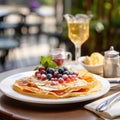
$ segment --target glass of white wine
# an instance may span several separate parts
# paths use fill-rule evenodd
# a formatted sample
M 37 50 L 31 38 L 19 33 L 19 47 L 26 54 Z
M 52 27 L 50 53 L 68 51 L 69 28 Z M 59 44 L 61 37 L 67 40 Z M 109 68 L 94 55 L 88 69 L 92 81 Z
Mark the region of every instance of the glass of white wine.
M 75 61 L 77 62 L 78 59 L 81 55 L 81 45 L 88 39 L 89 35 L 89 25 L 91 17 L 85 14 L 77 14 L 74 16 L 73 16 L 69 14 L 65 14 L 64 16 L 67 22 L 68 28 L 68 35 L 71 41 L 74 43 L 75 47 Z

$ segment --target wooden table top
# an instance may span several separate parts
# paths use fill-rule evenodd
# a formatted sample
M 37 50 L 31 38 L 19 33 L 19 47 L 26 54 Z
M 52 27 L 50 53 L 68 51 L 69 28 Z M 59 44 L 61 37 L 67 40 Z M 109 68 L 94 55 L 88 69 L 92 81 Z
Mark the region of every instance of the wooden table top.
M 52 105 L 36 104 L 28 103 L 20 101 L 18 101 L 14 99 L 8 97 L 2 94 L 4 93 L 0 92 L 0 119 L 3 120 L 101 120 L 103 119 L 97 116 L 93 113 L 85 109 L 84 108 L 83 106 L 93 101 L 94 100 L 84 102 L 68 104 L 60 105 Z M 8 71 L 9 72 L 4 72 L 0 74 L 0 80 L 2 80 L 7 77 L 14 74 L 21 72 L 28 71 L 33 69 L 33 67 L 27 67 L 29 68 L 24 68 Z M 114 92 L 116 91 L 109 91 L 108 93 L 104 95 L 104 97 Z

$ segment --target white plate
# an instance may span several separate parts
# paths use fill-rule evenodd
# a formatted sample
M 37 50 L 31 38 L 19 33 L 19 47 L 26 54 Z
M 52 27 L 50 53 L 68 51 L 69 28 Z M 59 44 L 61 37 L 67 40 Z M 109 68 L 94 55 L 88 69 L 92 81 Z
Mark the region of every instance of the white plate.
M 12 87 L 14 83 L 16 80 L 26 76 L 30 76 L 35 73 L 33 72 L 35 71 L 27 71 L 29 72 L 24 72 L 13 75 L 8 77 L 0 82 L 0 90 L 7 96 L 14 99 L 25 102 L 31 103 L 46 104 L 62 104 L 73 103 L 85 101 L 97 98 L 105 94 L 109 91 L 110 87 L 110 85 L 108 81 L 101 77 L 96 75 L 93 75 L 100 81 L 101 81 L 103 88 L 102 86 L 102 90 L 94 94 L 82 97 L 73 97 L 69 98 L 55 99 L 48 99 L 33 97 L 24 95 L 19 93 L 14 90 L 13 89 Z

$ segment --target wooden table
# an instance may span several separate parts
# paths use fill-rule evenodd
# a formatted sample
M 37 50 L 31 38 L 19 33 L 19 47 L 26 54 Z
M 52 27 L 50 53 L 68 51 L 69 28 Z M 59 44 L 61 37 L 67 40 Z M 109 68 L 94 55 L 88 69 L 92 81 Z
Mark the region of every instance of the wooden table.
M 101 120 L 103 119 L 97 116 L 93 113 L 89 111 L 84 109 L 83 106 L 88 103 L 93 101 L 94 100 L 83 102 L 71 104 L 57 105 L 50 105 L 36 104 L 32 104 L 19 101 L 12 99 L 4 95 L 0 92 L 0 120 Z M 21 72 L 26 71 L 33 70 L 34 67 L 27 67 L 29 68 L 24 68 L 13 70 L 6 72 L 0 74 L 0 80 L 1 80 L 11 75 Z M 106 96 L 116 91 L 109 91 L 105 96 Z

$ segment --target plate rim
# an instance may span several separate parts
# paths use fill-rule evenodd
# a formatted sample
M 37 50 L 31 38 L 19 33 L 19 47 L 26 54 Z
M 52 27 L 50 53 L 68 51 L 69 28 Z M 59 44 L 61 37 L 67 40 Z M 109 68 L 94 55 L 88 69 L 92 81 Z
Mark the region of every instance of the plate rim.
M 40 98 L 29 96 L 22 94 L 19 93 L 12 89 L 10 86 L 12 86 L 15 80 L 17 80 L 14 78 L 18 77 L 18 79 L 23 77 L 26 76 L 31 75 L 36 71 L 29 71 L 25 72 L 21 72 L 13 75 L 11 75 L 0 81 L 0 89 L 3 94 L 13 99 L 20 101 L 29 103 L 42 104 L 68 104 L 73 103 L 82 102 L 94 99 L 100 97 L 105 94 L 110 90 L 110 85 L 109 81 L 108 81 L 104 78 L 100 76 L 94 74 L 92 74 L 100 80 L 103 86 L 103 87 L 101 91 L 96 93 L 97 94 L 94 94 L 82 97 L 82 96 L 67 98 L 54 99 Z M 3 85 L 7 84 L 9 89 L 9 86 L 11 91 L 11 89 L 13 90 L 8 93 L 6 93 L 7 91 L 5 89 L 6 86 Z M 7 82 L 11 80 L 8 79 L 12 79 L 13 78 L 15 79 L 11 82 Z M 15 97 L 14 95 L 15 93 Z

